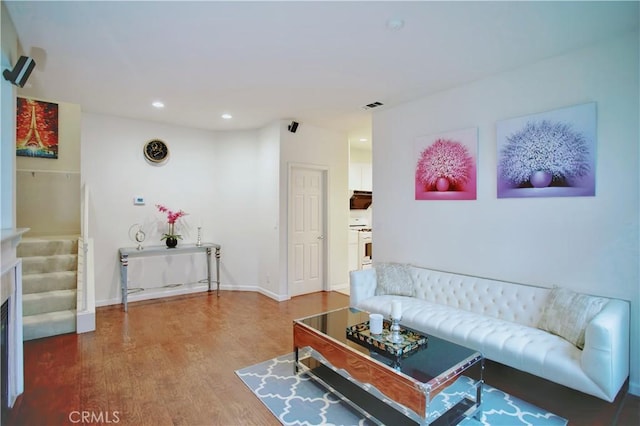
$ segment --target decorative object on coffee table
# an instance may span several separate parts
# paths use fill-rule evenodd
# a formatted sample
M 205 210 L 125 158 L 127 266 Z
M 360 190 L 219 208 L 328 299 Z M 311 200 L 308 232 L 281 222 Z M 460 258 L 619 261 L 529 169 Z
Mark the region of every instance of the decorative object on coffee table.
M 383 315 L 375 313 L 369 313 L 369 324 L 368 328 L 369 332 L 373 335 L 378 335 L 382 334 L 383 330 Z
M 169 227 L 168 233 L 165 233 L 161 239 L 162 240 L 166 240 L 166 244 L 168 248 L 176 248 L 179 239 L 183 239 L 181 235 L 175 233 L 175 225 L 176 221 L 187 214 L 187 213 L 181 210 L 175 212 L 160 204 L 156 204 L 157 209 L 162 213 L 167 213 L 167 220 Z
M 403 337 L 400 334 L 400 327 L 399 323 L 402 317 L 402 311 L 401 302 L 397 300 L 393 300 L 391 304 L 391 320 L 392 322 L 390 330 L 391 330 L 391 334 L 387 338 L 390 342 L 395 343 L 400 343 L 403 341 Z
M 391 325 L 390 321 L 384 320 L 382 332 L 378 334 L 372 333 L 370 329 L 370 321 L 347 327 L 346 332 L 347 339 L 357 343 L 386 357 L 394 362 L 393 366 L 395 367 L 400 365 L 401 360 L 416 351 L 427 348 L 428 337 L 414 330 L 402 326 L 399 331 L 400 341 L 395 343 L 390 338 L 392 334 Z

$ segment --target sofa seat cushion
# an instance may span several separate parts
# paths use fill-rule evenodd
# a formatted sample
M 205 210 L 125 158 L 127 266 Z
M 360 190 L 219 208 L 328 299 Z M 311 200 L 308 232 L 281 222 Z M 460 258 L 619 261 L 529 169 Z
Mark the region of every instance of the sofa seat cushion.
M 390 313 L 392 300 L 401 300 L 403 315 L 401 323 L 409 327 L 481 352 L 487 358 L 555 381 L 559 378 L 565 379 L 565 383 L 581 382 L 586 379 L 580 363 L 581 351 L 572 344 L 560 337 L 539 329 L 411 297 L 393 296 L 375 296 L 364 300 L 358 304 L 358 308 L 371 312 L 381 313 L 388 317 Z

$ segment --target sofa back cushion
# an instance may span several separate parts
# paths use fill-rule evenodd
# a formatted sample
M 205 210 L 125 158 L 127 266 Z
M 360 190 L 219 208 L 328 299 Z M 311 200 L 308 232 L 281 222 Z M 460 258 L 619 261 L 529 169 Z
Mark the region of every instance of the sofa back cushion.
M 388 262 L 374 263 L 374 267 L 376 274 L 376 286 L 375 295 L 387 295 L 410 296 L 414 296 L 415 292 L 415 288 L 410 270 L 411 267 L 407 264 Z
M 445 305 L 533 327 L 537 327 L 544 310 L 545 305 L 549 295 L 550 289 L 458 274 L 449 273 L 412 266 L 409 271 L 412 276 L 415 287 L 414 296 L 431 302 Z
M 561 288 L 554 288 L 551 292 L 544 311 L 538 326 L 540 329 L 545 330 L 562 337 L 576 346 L 580 349 L 583 349 L 585 344 L 585 333 L 587 326 L 594 316 L 598 314 L 609 301 L 609 299 L 601 297 L 597 297 L 574 292 L 570 290 Z

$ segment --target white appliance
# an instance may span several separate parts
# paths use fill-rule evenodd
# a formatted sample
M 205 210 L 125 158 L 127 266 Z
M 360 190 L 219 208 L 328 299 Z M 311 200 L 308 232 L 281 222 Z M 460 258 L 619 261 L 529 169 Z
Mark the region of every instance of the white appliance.
M 349 234 L 349 266 L 350 270 L 358 270 L 372 268 L 372 231 L 368 221 L 364 218 L 358 217 L 360 218 L 351 218 L 349 224 L 350 233 Z

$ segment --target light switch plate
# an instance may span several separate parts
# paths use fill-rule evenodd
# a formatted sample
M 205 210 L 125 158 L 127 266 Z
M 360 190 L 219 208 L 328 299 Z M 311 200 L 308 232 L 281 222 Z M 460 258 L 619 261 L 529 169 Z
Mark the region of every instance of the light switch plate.
M 143 205 L 145 204 L 144 197 L 140 196 L 135 196 L 134 199 L 134 205 Z

